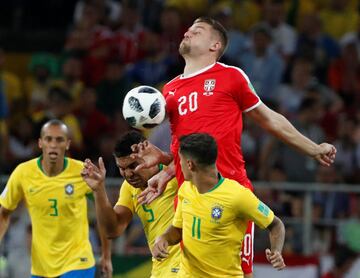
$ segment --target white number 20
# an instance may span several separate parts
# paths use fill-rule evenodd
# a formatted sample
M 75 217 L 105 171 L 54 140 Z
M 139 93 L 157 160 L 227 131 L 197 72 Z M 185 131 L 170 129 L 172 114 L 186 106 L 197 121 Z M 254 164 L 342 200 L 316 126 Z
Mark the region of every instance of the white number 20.
M 183 96 L 178 99 L 179 104 L 178 107 L 178 111 L 180 115 L 185 115 L 189 112 L 187 111 L 193 112 L 197 110 L 198 108 L 198 104 L 197 100 L 198 94 L 197 92 L 191 92 L 187 98 L 187 96 Z

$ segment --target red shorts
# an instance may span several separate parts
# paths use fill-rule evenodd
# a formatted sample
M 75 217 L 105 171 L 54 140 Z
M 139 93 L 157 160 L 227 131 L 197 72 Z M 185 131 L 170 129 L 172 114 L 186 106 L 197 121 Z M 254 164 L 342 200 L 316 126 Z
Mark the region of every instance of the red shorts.
M 241 260 L 241 266 L 244 273 L 245 274 L 249 274 L 253 272 L 253 260 L 254 250 L 253 246 L 254 234 L 254 222 L 250 221 L 249 220 L 246 232 L 244 238 L 242 248 L 242 250 L 240 254 Z

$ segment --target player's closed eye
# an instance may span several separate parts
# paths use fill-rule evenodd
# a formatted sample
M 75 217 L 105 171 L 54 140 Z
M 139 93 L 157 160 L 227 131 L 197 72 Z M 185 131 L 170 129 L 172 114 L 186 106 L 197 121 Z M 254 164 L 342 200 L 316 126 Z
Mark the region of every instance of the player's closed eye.
M 134 162 L 126 167 L 128 168 L 126 169 L 134 170 L 139 164 L 140 163 Z
M 44 140 L 47 142 L 50 142 L 54 140 L 58 143 L 64 142 L 66 140 L 62 137 L 59 137 L 55 138 L 47 136 L 46 138 L 45 136 Z
M 123 168 L 119 165 L 117 165 L 118 169 L 119 167 L 120 173 L 123 177 L 126 170 L 127 169 L 134 170 L 139 164 L 137 162 L 133 162 L 133 163 L 129 165 L 125 168 Z

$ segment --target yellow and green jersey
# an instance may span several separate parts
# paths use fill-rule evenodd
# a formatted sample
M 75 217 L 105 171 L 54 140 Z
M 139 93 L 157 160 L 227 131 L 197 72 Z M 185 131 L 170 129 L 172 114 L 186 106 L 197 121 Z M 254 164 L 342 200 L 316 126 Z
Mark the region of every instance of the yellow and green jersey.
M 254 221 L 260 228 L 266 228 L 273 220 L 274 216 L 273 212 L 250 191 L 233 180 L 221 178 L 218 183 L 213 189 L 206 193 L 200 194 L 195 185 L 189 182 L 184 182 L 178 192 L 179 200 L 178 205 L 172 225 L 182 229 L 182 234 L 184 247 L 181 257 L 180 269 L 178 277 L 236 277 L 243 277 L 240 254 L 244 236 L 249 220 Z
M 83 166 L 83 162 L 68 158 L 64 158 L 64 170 L 56 176 L 49 177 L 42 170 L 40 157 L 18 165 L 11 175 L 5 188 L 0 197 L 0 205 L 9 210 L 14 210 L 22 199 L 24 200 L 29 212 L 32 224 L 32 248 L 31 252 L 32 268 L 31 273 L 38 276 L 55 277 L 72 270 L 78 270 L 92 267 L 95 263 L 89 238 L 86 194 L 92 192 L 80 175 Z
M 144 228 L 150 250 L 151 250 L 155 242 L 155 239 L 166 231 L 166 229 L 170 226 L 174 216 L 174 199 L 177 192 L 178 186 L 175 178 L 168 183 L 166 188 L 162 195 L 156 199 L 149 205 L 140 205 L 137 201 L 137 197 L 142 191 L 141 189 L 132 187 L 128 182 L 124 181 L 121 187 L 118 201 L 116 205 L 119 206 L 124 206 L 130 209 L 133 214 L 136 213 L 139 217 Z M 169 256 L 166 260 L 158 261 L 153 258 L 152 278 L 159 277 L 176 277 L 179 268 L 180 260 L 180 247 L 179 244 L 169 247 Z

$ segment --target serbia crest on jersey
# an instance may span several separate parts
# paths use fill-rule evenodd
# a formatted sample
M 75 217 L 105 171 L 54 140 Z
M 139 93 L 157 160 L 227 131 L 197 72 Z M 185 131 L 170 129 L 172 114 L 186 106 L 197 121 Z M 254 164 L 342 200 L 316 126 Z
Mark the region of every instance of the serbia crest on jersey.
M 172 145 L 171 147 L 176 165 L 177 178 L 180 186 L 183 180 L 178 159 L 179 138 L 184 135 L 197 132 L 204 132 L 210 134 L 217 140 L 218 149 L 217 168 L 224 177 L 234 179 L 246 187 L 252 188 L 251 184 L 246 175 L 241 146 L 242 120 L 242 113 L 249 111 L 257 107 L 261 102 L 245 73 L 239 68 L 220 63 L 216 63 L 186 77 L 179 76 L 172 80 L 164 86 L 163 92 L 167 103 L 167 112 L 169 117 L 172 135 Z

